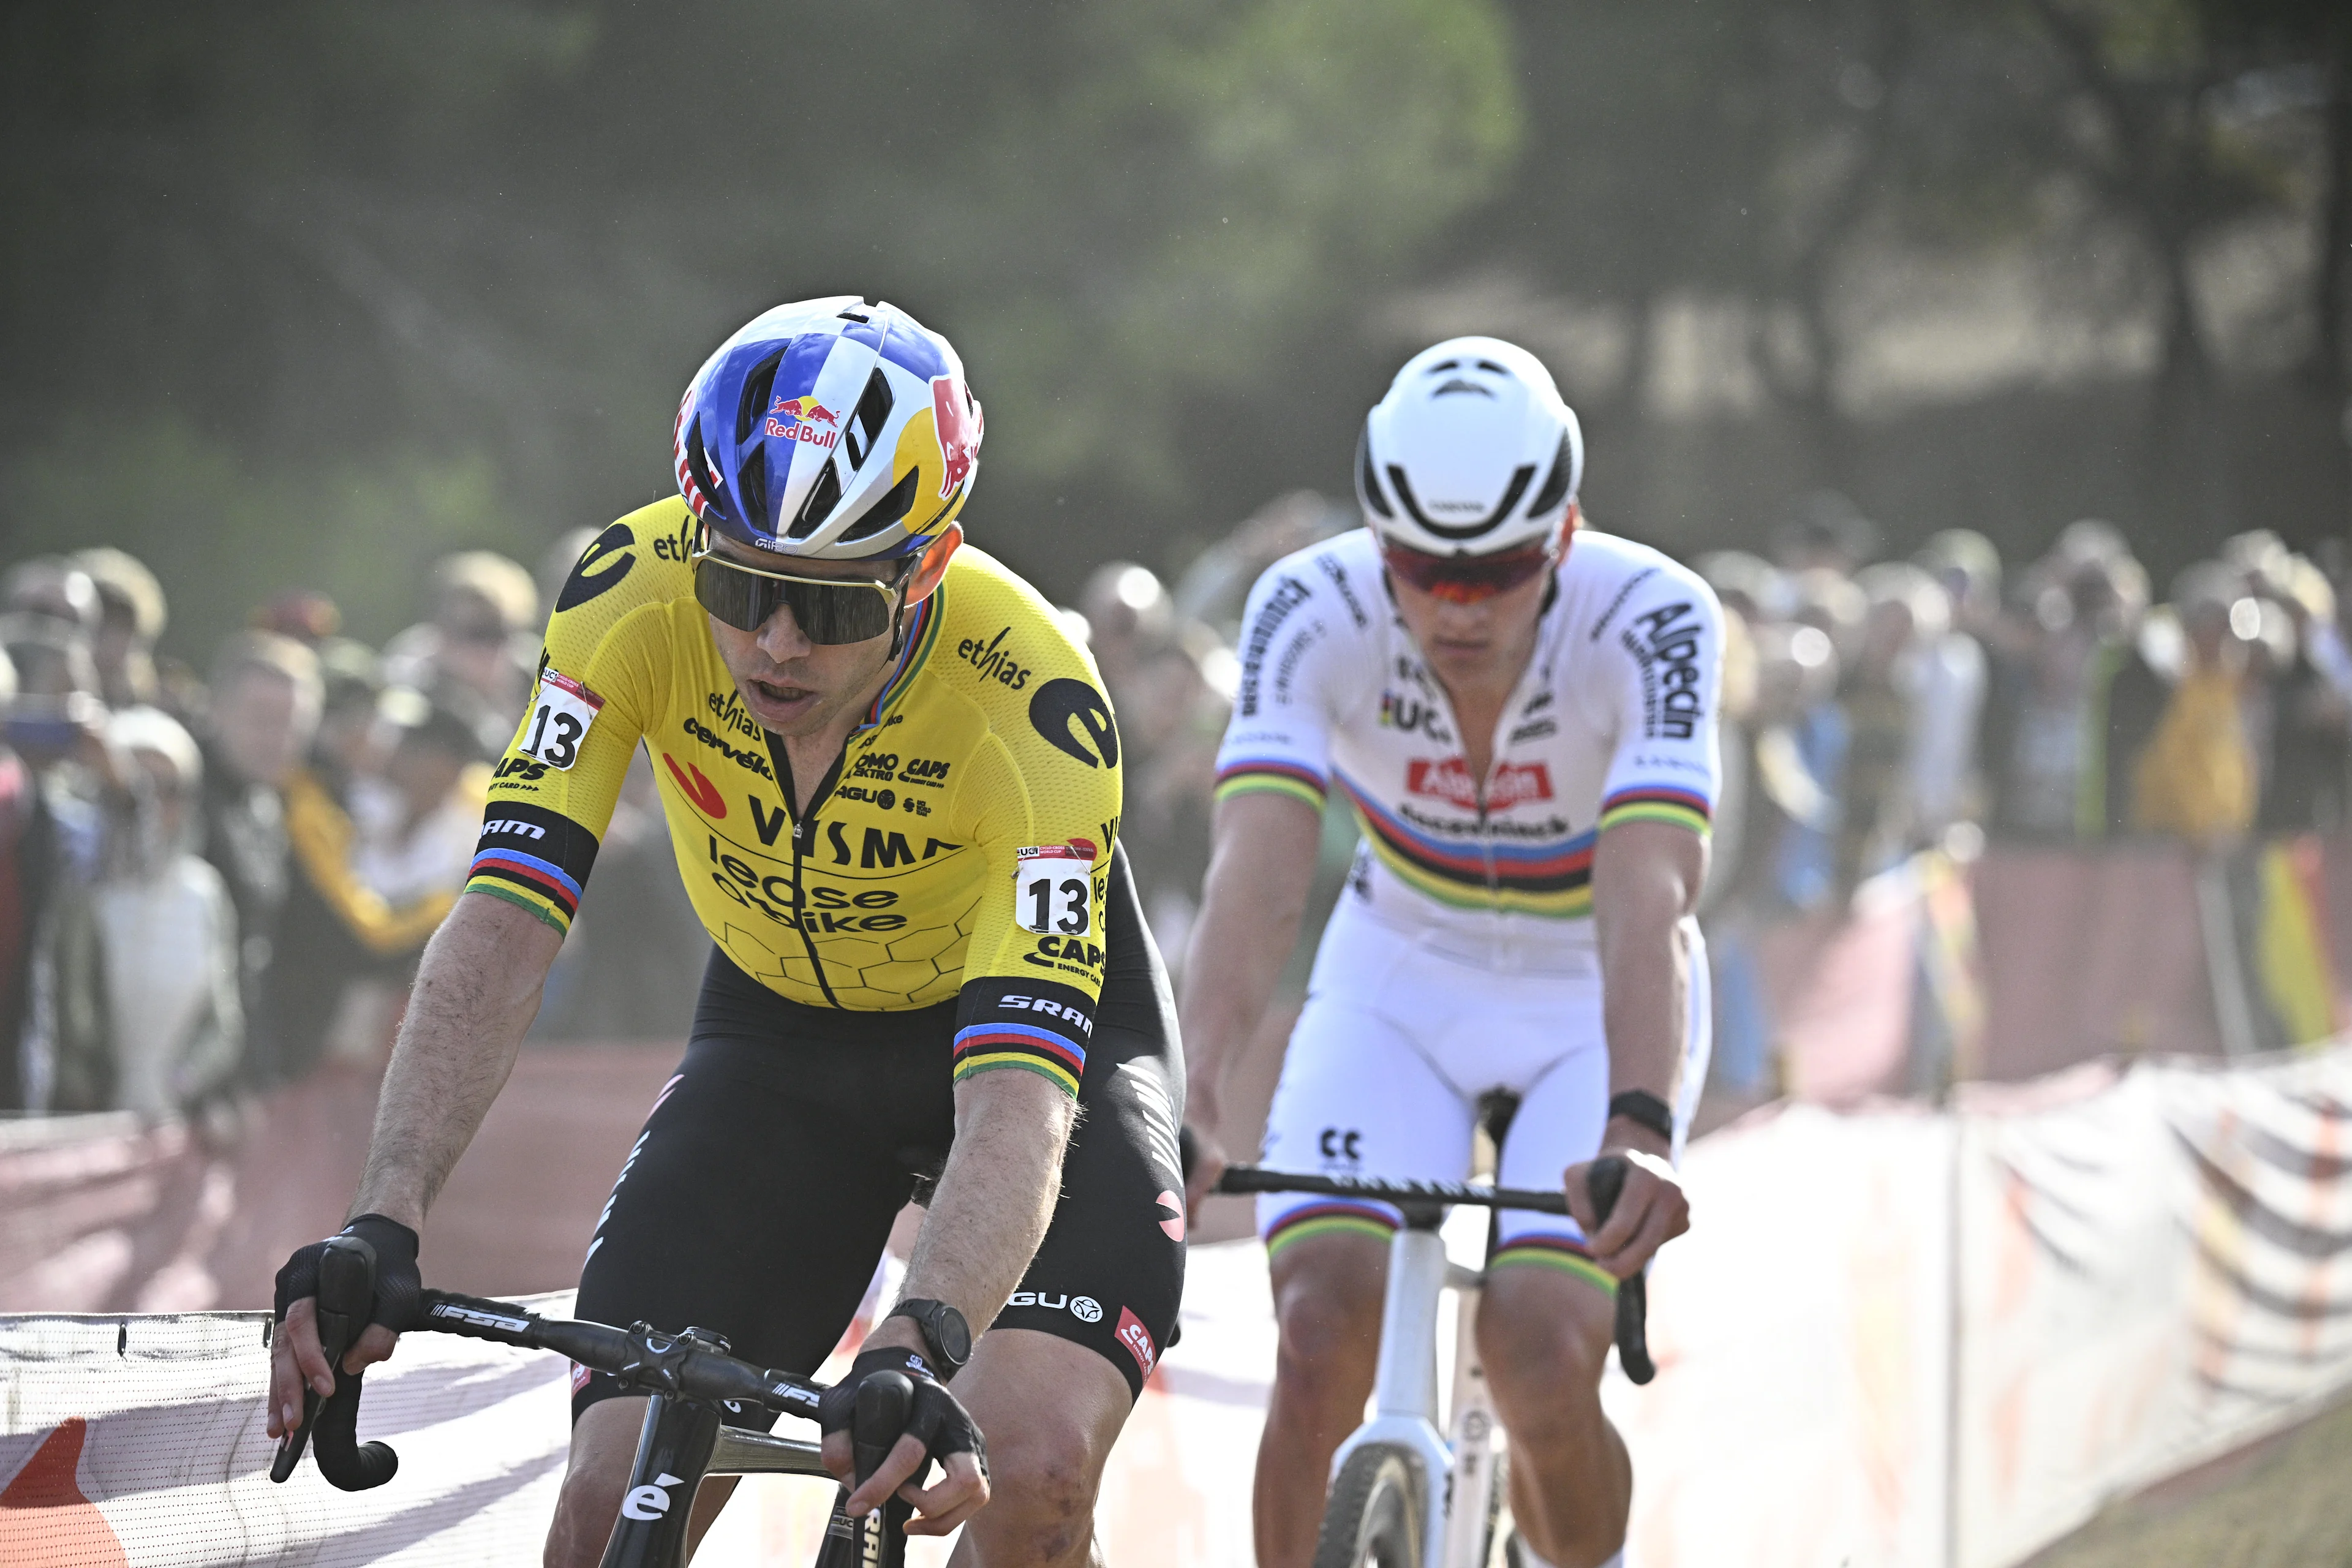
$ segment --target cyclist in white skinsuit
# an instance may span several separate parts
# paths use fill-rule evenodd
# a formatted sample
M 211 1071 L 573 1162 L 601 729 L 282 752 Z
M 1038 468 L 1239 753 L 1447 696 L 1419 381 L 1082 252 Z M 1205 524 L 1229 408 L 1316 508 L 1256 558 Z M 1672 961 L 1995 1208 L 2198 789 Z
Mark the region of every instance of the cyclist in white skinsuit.
M 1222 1073 L 1255 1032 L 1297 931 L 1326 796 L 1343 791 L 1363 832 L 1349 883 L 1325 932 L 1269 1119 L 1263 1161 L 1271 1167 L 1373 1177 L 1463 1178 L 1480 1095 L 1500 1089 L 1522 1097 L 1500 1158 L 1506 1185 L 1564 1187 L 1589 1219 L 1584 1167 L 1601 1152 L 1627 1153 L 1634 1167 L 1616 1215 L 1592 1237 L 1573 1219 L 1507 1210 L 1478 1331 L 1497 1405 L 1513 1439 L 1513 1504 L 1526 1554 L 1577 1568 L 1609 1560 L 1623 1539 L 1631 1467 L 1596 1397 L 1616 1286 L 1687 1223 L 1672 1169 L 1706 1068 L 1706 964 L 1690 910 L 1705 871 L 1705 837 L 1716 791 L 1719 608 L 1701 579 L 1649 547 L 1577 527 L 1580 433 L 1539 362 L 1513 345 L 1475 337 L 1441 344 L 1410 361 L 1368 421 L 1357 471 L 1368 527 L 1280 561 L 1255 585 L 1244 616 L 1243 680 L 1221 754 L 1214 857 L 1179 1005 L 1191 1066 L 1195 1199 L 1224 1163 L 1214 1139 Z M 1302 1568 L 1312 1552 L 1331 1452 L 1359 1418 L 1372 1379 L 1387 1241 L 1399 1217 L 1384 1205 L 1283 1194 L 1260 1199 L 1283 1336 L 1278 1377 L 1259 1460 L 1255 1526 L 1261 1568 Z

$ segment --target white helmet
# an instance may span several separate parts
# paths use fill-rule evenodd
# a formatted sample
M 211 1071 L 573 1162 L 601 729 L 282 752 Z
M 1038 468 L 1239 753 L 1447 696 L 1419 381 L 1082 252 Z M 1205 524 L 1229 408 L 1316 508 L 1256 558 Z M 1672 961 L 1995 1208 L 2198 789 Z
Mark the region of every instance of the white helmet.
M 1556 530 L 1576 495 L 1582 461 L 1581 430 L 1546 368 L 1528 351 L 1493 337 L 1467 336 L 1441 342 L 1409 360 L 1366 418 L 1355 471 L 1359 496 L 1370 525 L 1387 541 L 1436 555 L 1484 554 L 1542 542 Z

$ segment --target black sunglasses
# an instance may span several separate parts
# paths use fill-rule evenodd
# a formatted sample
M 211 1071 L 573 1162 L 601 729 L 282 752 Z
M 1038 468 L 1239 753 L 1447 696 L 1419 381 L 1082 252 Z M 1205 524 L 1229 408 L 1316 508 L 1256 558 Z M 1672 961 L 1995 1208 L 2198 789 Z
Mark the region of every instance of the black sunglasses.
M 871 640 L 889 632 L 899 605 L 897 592 L 914 563 L 908 561 L 889 579 L 807 577 L 761 570 L 702 550 L 691 555 L 697 601 L 712 616 L 739 630 L 756 631 L 782 607 L 789 607 L 802 634 L 815 645 L 842 645 Z

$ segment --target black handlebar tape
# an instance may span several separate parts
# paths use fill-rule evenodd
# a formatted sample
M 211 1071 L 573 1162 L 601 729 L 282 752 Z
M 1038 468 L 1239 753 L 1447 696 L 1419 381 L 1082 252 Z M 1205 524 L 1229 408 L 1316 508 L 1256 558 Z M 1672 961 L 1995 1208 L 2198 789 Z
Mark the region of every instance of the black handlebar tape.
M 1569 1213 L 1564 1194 L 1560 1192 L 1499 1188 L 1473 1184 L 1436 1181 L 1373 1181 L 1267 1170 L 1261 1167 L 1238 1165 L 1226 1167 L 1214 1189 L 1221 1194 L 1300 1192 L 1392 1203 L 1436 1203 L 1495 1208 L 1514 1208 L 1557 1215 Z
M 1656 1369 L 1646 1344 L 1646 1274 L 1638 1273 L 1620 1282 L 1617 1292 L 1615 1335 L 1622 1367 L 1630 1381 L 1640 1386 L 1654 1379 Z M 1629 1170 L 1626 1162 L 1620 1156 L 1611 1155 L 1594 1162 L 1587 1176 L 1598 1222 L 1604 1226 L 1621 1194 Z
M 398 1469 L 397 1455 L 384 1443 L 356 1444 L 356 1417 L 363 1377 L 343 1371 L 342 1356 L 366 1329 L 374 1301 L 375 1261 L 373 1247 L 358 1237 L 340 1236 L 330 1240 L 320 1260 L 317 1303 L 322 1349 L 335 1371 L 336 1391 L 317 1409 L 312 1447 L 321 1475 L 341 1490 L 367 1490 L 389 1481 Z
M 856 1477 L 861 1487 L 884 1462 L 904 1431 L 912 1411 L 914 1391 L 911 1380 L 901 1372 L 885 1371 L 870 1374 L 857 1388 L 851 1425 Z
M 316 1328 L 323 1357 L 334 1373 L 335 1392 L 323 1399 L 306 1385 L 301 1425 L 282 1441 L 269 1470 L 273 1483 L 289 1479 L 306 1447 L 315 1441 L 314 1455 L 322 1476 L 343 1490 L 367 1489 L 387 1482 L 397 1470 L 397 1456 L 383 1443 L 356 1446 L 355 1423 L 362 1376 L 343 1371 L 342 1358 L 367 1326 L 373 1306 L 376 1260 L 373 1247 L 362 1237 L 341 1235 L 328 1239 L 321 1255 L 314 1305 Z

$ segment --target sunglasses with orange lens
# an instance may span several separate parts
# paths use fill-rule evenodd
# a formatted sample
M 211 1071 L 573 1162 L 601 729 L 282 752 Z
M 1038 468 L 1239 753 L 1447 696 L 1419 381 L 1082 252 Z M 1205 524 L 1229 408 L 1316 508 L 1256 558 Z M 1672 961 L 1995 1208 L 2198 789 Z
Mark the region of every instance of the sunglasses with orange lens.
M 1549 569 L 1557 559 L 1549 542 L 1482 555 L 1440 556 L 1391 542 L 1382 544 L 1383 559 L 1391 574 L 1418 590 L 1454 604 L 1477 603 L 1522 585 Z

